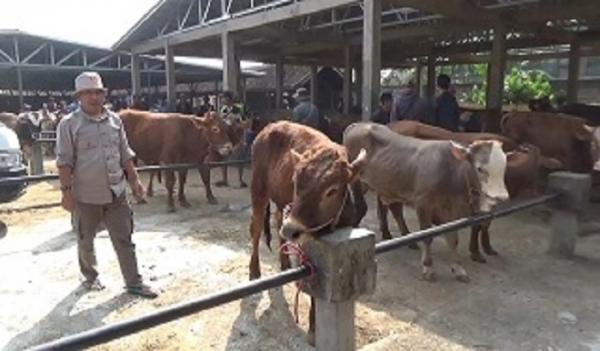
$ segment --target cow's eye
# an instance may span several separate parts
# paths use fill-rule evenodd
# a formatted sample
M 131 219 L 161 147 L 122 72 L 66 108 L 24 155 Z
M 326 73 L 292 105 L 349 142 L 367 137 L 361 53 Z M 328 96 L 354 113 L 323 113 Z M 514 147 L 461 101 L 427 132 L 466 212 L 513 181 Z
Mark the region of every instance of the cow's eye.
M 328 189 L 328 190 L 325 195 L 325 197 L 329 198 L 330 197 L 334 196 L 338 191 L 338 189 L 339 188 L 336 187 L 332 188 Z
M 212 127 L 211 131 L 215 134 L 219 133 L 220 131 L 220 129 L 219 128 L 215 126 L 216 127 Z

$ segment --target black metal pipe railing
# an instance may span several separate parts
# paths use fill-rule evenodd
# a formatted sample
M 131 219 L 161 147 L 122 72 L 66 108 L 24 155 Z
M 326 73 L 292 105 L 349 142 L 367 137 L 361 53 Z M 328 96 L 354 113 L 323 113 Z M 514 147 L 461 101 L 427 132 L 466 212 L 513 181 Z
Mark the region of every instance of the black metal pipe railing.
M 200 167 L 206 167 L 213 168 L 225 166 L 237 166 L 250 164 L 251 160 L 247 159 L 245 160 L 222 161 L 218 162 L 208 162 L 201 165 L 197 163 L 171 164 L 172 165 L 156 165 L 137 167 L 137 171 L 141 173 L 155 171 L 177 171 L 182 170 L 197 169 Z M 19 184 L 25 182 L 30 183 L 51 180 L 58 180 L 58 174 L 42 174 L 40 175 L 32 175 L 16 177 L 8 177 L 0 179 L 0 186 L 15 184 Z
M 78 350 L 108 342 L 112 340 L 163 324 L 171 321 L 243 298 L 308 277 L 311 273 L 309 268 L 305 266 L 290 269 L 266 278 L 258 279 L 218 293 L 207 295 L 197 299 L 167 307 L 153 312 L 143 316 L 134 318 L 113 324 L 93 329 L 77 334 L 65 337 L 34 347 L 30 350 L 40 351 L 53 350 Z
M 477 214 L 471 217 L 459 219 L 437 226 L 411 233 L 401 237 L 381 242 L 375 245 L 375 253 L 380 254 L 404 247 L 422 240 L 436 237 L 450 232 L 469 227 L 489 221 L 493 219 L 505 216 L 518 211 L 555 200 L 560 195 L 552 193 L 540 196 L 533 199 L 525 200 L 514 203 L 508 203 L 504 206 L 500 206 L 492 212 Z

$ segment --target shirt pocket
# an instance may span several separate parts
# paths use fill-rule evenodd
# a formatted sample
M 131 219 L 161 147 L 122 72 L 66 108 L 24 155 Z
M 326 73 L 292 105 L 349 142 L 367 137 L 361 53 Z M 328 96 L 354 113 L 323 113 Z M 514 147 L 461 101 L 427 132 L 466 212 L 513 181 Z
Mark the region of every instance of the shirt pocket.
M 98 136 L 97 132 L 88 128 L 83 128 L 78 131 L 77 140 L 77 148 L 80 150 L 89 150 L 97 148 L 99 143 Z

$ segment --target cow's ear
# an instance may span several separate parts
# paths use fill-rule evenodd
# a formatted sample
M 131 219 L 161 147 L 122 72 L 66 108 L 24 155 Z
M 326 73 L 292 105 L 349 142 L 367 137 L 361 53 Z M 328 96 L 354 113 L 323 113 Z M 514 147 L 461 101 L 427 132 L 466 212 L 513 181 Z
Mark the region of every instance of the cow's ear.
M 366 165 L 367 161 L 367 153 L 366 149 L 362 148 L 357 156 L 352 162 L 350 165 L 350 173 L 349 182 L 351 183 L 358 179 L 358 177 Z
M 551 170 L 557 170 L 564 169 L 564 165 L 563 162 L 555 158 L 547 157 L 542 156 L 540 161 L 541 165 L 544 169 Z
M 471 152 L 470 148 L 462 145 L 461 144 L 450 141 L 450 147 L 452 154 L 456 159 L 461 161 L 465 161 L 468 159 Z

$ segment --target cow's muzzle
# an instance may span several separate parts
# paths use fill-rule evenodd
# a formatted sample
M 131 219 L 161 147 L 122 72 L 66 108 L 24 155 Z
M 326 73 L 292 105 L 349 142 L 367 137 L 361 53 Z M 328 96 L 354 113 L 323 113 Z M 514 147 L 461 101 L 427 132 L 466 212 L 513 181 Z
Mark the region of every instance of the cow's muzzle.
M 225 144 L 217 148 L 217 150 L 216 150 L 218 154 L 224 157 L 228 157 L 232 152 L 233 148 L 232 143 L 225 143 Z
M 280 236 L 286 240 L 291 241 L 296 241 L 300 238 L 303 233 L 306 233 L 307 229 L 306 227 L 291 217 L 287 217 L 289 218 L 284 219 L 280 232 Z

